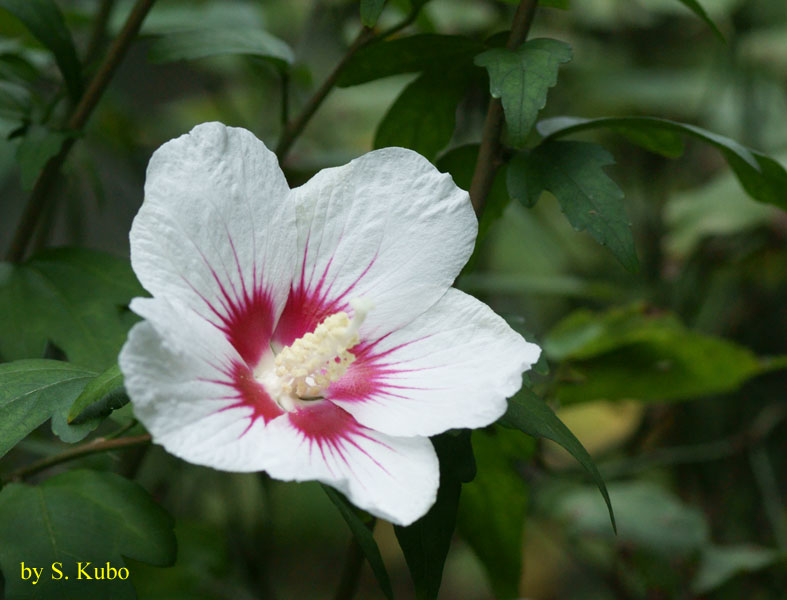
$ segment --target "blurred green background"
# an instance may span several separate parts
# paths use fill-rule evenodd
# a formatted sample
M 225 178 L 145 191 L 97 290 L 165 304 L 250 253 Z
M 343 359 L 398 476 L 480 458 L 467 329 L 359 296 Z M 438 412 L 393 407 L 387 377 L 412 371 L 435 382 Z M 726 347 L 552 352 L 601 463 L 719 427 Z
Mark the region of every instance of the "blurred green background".
M 759 357 L 750 371 L 735 373 L 752 356 L 706 345 L 704 333 L 744 346 L 761 358 L 787 353 L 787 214 L 748 198 L 716 150 L 688 139 L 685 154 L 676 161 L 650 154 L 608 133 L 586 136 L 603 143 L 618 161 L 608 172 L 624 191 L 642 268 L 632 276 L 586 234 L 574 232 L 548 194 L 532 210 L 512 201 L 490 230 L 458 286 L 484 299 L 500 312 L 524 317 L 525 326 L 545 348 L 551 372 L 534 378 L 537 388 L 591 452 L 607 480 L 619 522 L 619 536 L 612 535 L 602 500 L 570 458 L 553 445 L 519 442 L 518 488 L 526 511 L 521 596 L 538 599 L 708 598 L 738 600 L 781 599 L 787 586 L 784 564 L 787 549 L 785 432 L 787 376 Z M 154 148 L 201 122 L 215 120 L 250 129 L 272 148 L 280 130 L 280 75 L 270 64 L 250 57 L 227 56 L 158 65 L 148 59 L 148 47 L 157 36 L 193 26 L 257 26 L 288 42 L 296 54 L 289 99 L 296 111 L 341 57 L 359 28 L 358 3 L 336 0 L 204 1 L 158 1 L 70 158 L 55 192 L 59 200 L 35 246 L 79 245 L 127 256 L 129 225 L 142 200 L 145 165 Z M 726 44 L 676 0 L 571 0 L 569 10 L 540 7 L 531 37 L 553 37 L 571 43 L 575 60 L 563 67 L 542 116 L 652 115 L 696 124 L 787 161 L 787 3 L 783 0 L 703 0 L 702 4 L 726 37 Z M 137 478 L 176 518 L 180 553 L 175 568 L 161 569 L 133 563 L 131 569 L 140 599 L 326 598 L 336 583 L 349 532 L 317 484 L 283 484 L 251 475 L 230 475 L 190 466 L 154 448 L 138 459 Z M 414 74 L 334 90 L 288 156 L 284 169 L 293 187 L 324 167 L 341 164 L 371 149 L 377 124 Z M 509 26 L 514 6 L 489 0 L 431 0 L 408 32 L 440 32 L 482 39 Z M 13 18 L 0 10 L 0 80 L 26 77 L 25 62 L 49 67 L 33 83 L 39 111 L 55 111 L 56 72 L 48 56 Z M 0 173 L 0 239 L 9 240 L 27 197 L 17 159 L 16 122 L 1 116 Z M 471 547 L 457 537 L 448 558 L 441 598 L 479 600 L 495 596 Z M 484 81 L 460 104 L 452 148 L 479 139 L 487 94 Z M 390 526 L 379 525 L 376 536 L 400 597 L 413 596 L 406 567 Z M 59 1 L 79 48 L 85 52 L 100 0 Z M 107 32 L 111 38 L 123 22 L 132 2 L 113 1 Z M 383 26 L 400 21 L 409 9 L 407 0 L 392 0 L 382 15 Z M 383 598 L 370 572 L 364 572 L 359 598 Z M 579 308 L 598 313 L 587 322 L 563 320 Z M 85 458 L 85 464 L 113 465 L 120 457 Z M 480 470 L 486 459 L 476 446 Z M 608 347 L 594 352 L 594 340 Z

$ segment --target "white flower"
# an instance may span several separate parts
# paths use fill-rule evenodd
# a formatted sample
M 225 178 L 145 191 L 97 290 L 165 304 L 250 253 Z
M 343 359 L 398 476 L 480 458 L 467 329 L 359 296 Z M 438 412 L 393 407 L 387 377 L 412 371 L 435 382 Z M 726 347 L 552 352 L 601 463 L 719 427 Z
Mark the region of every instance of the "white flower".
M 248 131 L 208 122 L 157 149 L 148 167 L 144 202 L 130 232 L 132 266 L 152 299 L 135 298 L 130 307 L 145 319 L 133 328 L 119 358 L 136 415 L 160 445 L 186 461 L 229 471 L 264 471 L 281 480 L 318 480 L 339 489 L 361 508 L 403 526 L 423 516 L 435 501 L 440 469 L 429 436 L 454 428 L 475 428 L 491 424 L 506 411 L 506 399 L 519 389 L 523 372 L 539 357 L 538 347 L 525 341 L 484 304 L 450 286 L 472 251 L 477 225 L 468 195 L 417 153 L 396 147 L 371 152 L 341 167 L 323 170 L 300 188 L 290 190 L 274 155 Z

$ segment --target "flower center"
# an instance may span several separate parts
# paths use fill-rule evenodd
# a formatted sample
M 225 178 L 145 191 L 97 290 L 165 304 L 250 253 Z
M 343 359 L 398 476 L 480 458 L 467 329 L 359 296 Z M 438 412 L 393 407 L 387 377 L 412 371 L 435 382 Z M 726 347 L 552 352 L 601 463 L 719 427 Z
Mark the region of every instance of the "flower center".
M 272 360 L 267 361 L 257 369 L 258 379 L 281 408 L 290 412 L 302 401 L 313 400 L 322 397 L 325 389 L 343 376 L 355 357 L 350 351 L 359 341 L 358 331 L 372 305 L 370 301 L 360 298 L 352 300 L 350 304 L 353 309 L 353 318 L 343 311 L 331 315 L 322 321 L 313 331 L 295 340 L 292 344 L 281 349 Z

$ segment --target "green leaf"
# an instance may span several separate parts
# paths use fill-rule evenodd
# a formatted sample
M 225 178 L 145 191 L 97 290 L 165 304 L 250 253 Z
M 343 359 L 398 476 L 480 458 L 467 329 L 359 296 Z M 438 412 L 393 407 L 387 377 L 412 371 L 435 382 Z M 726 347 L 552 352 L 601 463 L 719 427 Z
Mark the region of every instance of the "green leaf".
M 72 102 L 78 100 L 82 91 L 82 78 L 81 67 L 70 32 L 67 28 L 62 14 L 53 0 L 0 0 L 0 8 L 7 10 L 23 23 L 33 36 L 51 51 L 62 74 Z
M 436 165 L 440 171 L 449 173 L 458 187 L 469 191 L 476 163 L 479 147 L 477 143 L 454 148 L 439 158 Z M 476 242 L 476 246 L 485 239 L 491 227 L 503 214 L 510 201 L 505 185 L 506 165 L 497 170 L 497 171 L 482 214 L 479 221 L 479 227 Z
M 21 121 L 29 118 L 31 110 L 31 100 L 30 93 L 27 88 L 15 83 L 7 81 L 0 81 L 0 118 L 3 118 L 16 121 Z
M 49 159 L 58 154 L 65 140 L 74 135 L 70 133 L 50 130 L 49 128 L 37 125 L 32 125 L 27 130 L 17 150 L 16 157 L 19 165 L 22 187 L 26 190 L 32 190 L 36 180 Z
M 475 467 L 472 454 L 469 431 L 463 431 L 456 435 L 451 432 L 432 438 L 440 461 L 440 485 L 435 503 L 426 515 L 408 527 L 395 526 L 395 532 L 411 574 L 418 600 L 436 600 L 442 579 L 443 569 L 456 523 L 459 499 L 463 482 L 471 481 L 475 474 Z
M 667 156 L 675 157 L 677 148 L 672 141 L 666 144 L 658 145 L 656 136 L 663 135 L 664 132 L 694 137 L 719 149 L 747 193 L 756 200 L 775 205 L 787 211 L 787 196 L 784 192 L 787 187 L 787 171 L 773 158 L 743 146 L 733 140 L 692 125 L 651 117 L 633 117 L 586 119 L 571 117 L 558 117 L 541 121 L 537 126 L 538 131 L 549 140 L 585 130 L 600 128 L 608 128 L 630 132 L 637 132 L 636 135 L 627 135 L 630 141 Z M 675 140 L 666 136 L 666 140 Z
M 475 60 L 475 64 L 486 68 L 489 74 L 491 96 L 501 99 L 508 131 L 509 141 L 513 146 L 520 147 L 524 145 L 540 111 L 545 106 L 548 89 L 556 84 L 559 65 L 570 61 L 572 57 L 571 47 L 563 42 L 546 38 L 540 38 L 527 41 L 516 50 L 501 48 L 495 48 L 478 55 Z
M 393 592 L 389 577 L 378 547 L 371 530 L 345 498 L 331 487 L 322 484 L 323 489 L 340 513 L 350 528 L 351 532 L 367 560 L 385 596 L 391 600 L 393 599 Z
M 362 24 L 367 27 L 374 27 L 384 7 L 386 0 L 360 0 L 360 16 Z
M 379 124 L 374 141 L 374 148 L 398 146 L 415 150 L 430 160 L 450 142 L 454 132 L 457 105 L 464 95 L 468 79 L 463 71 L 456 71 L 451 74 L 438 75 L 432 72 L 424 73 L 404 89 Z
M 123 406 L 128 402 L 128 397 L 122 392 L 123 376 L 118 365 L 114 364 L 87 384 L 87 385 L 70 407 L 67 417 L 68 423 L 78 424 L 96 417 L 104 417 L 114 410 Z M 122 393 L 117 394 L 118 390 Z
M 722 41 L 725 41 L 724 36 L 702 6 L 697 0 L 677 0 L 680 2 L 707 24 Z
M 64 362 L 44 359 L 29 359 L 0 364 L 0 457 L 6 453 L 31 432 L 51 418 L 53 432 L 66 442 L 73 443 L 83 438 L 99 424 L 94 420 L 78 425 L 68 425 L 67 414 L 73 401 L 97 374 L 93 371 Z
M 703 548 L 698 570 L 692 583 L 692 592 L 699 594 L 706 594 L 719 587 L 740 573 L 757 571 L 768 567 L 776 563 L 780 558 L 784 560 L 778 551 L 753 545 L 719 546 L 711 545 Z
M 132 297 L 145 294 L 134 277 L 127 259 L 122 259 L 100 252 L 83 249 L 56 249 L 44 251 L 21 265 L 0 262 L 0 354 L 4 360 L 41 357 L 49 340 L 65 352 L 71 362 L 102 370 L 113 364 L 130 328 L 137 318 L 125 308 Z
M 477 466 L 477 477 L 463 487 L 459 505 L 458 524 L 459 533 L 475 552 L 487 571 L 496 598 L 514 598 L 518 596 L 522 562 L 523 531 L 530 488 L 516 470 L 516 462 L 531 458 L 536 448 L 532 439 L 512 430 L 498 428 L 493 430 L 477 430 L 472 433 L 473 450 Z
M 610 483 L 609 493 L 615 504 L 618 524 L 617 535 L 613 536 L 606 524 L 606 512 L 592 489 L 580 488 L 570 493 L 562 491 L 552 504 L 554 512 L 568 522 L 572 532 L 583 537 L 591 536 L 608 538 L 616 543 L 648 550 L 670 558 L 688 557 L 707 543 L 709 534 L 708 527 L 702 511 L 683 503 L 673 494 L 651 482 L 639 481 Z
M 173 32 L 162 36 L 155 40 L 149 49 L 148 58 L 155 63 L 164 63 L 182 60 L 192 60 L 221 55 L 235 54 L 256 56 L 272 62 L 281 67 L 291 64 L 295 59 L 291 49 L 285 42 L 266 32 L 255 28 L 209 28 L 207 29 Z
M 499 422 L 503 426 L 517 429 L 536 438 L 545 438 L 555 442 L 567 450 L 593 478 L 606 503 L 608 514 L 613 530 L 616 529 L 615 516 L 605 482 L 588 453 L 582 445 L 573 434 L 549 407 L 527 387 L 523 386 L 517 394 L 509 400 L 508 410 Z
M 469 62 L 475 54 L 485 49 L 483 44 L 474 40 L 459 36 L 432 34 L 420 34 L 371 44 L 358 51 L 345 65 L 337 81 L 338 87 L 347 87 L 375 80 L 397 74 L 417 72 L 449 66 L 456 69 L 462 62 Z
M 644 305 L 636 304 L 600 313 L 584 310 L 573 313 L 557 324 L 545 337 L 543 347 L 546 354 L 553 360 L 568 361 L 571 371 L 570 379 L 559 383 L 556 397 L 565 404 L 600 399 L 613 400 L 634 399 L 649 401 L 680 400 L 733 391 L 749 378 L 772 369 L 784 367 L 784 357 L 766 361 L 758 359 L 752 352 L 729 341 L 688 330 L 671 314 L 649 314 Z
M 633 237 L 623 203 L 623 193 L 618 187 L 603 171 L 603 167 L 614 163 L 612 156 L 600 146 L 587 142 L 573 142 L 549 141 L 541 144 L 531 151 L 519 153 L 509 164 L 507 181 L 510 196 L 531 207 L 545 189 L 550 191 L 557 199 L 568 220 L 577 231 L 587 230 L 596 241 L 610 250 L 626 269 L 636 273 L 638 264 Z
M 137 598 L 130 581 L 117 578 L 103 580 L 78 578 L 78 562 L 92 577 L 94 568 L 110 566 L 116 569 L 125 568 L 123 556 L 165 567 L 174 561 L 176 550 L 172 519 L 139 485 L 112 473 L 77 470 L 52 477 L 39 485 L 8 484 L 0 493 L 0 563 L 4 576 L 6 597 L 51 599 L 80 598 L 123 600 Z M 20 577 L 21 563 L 44 570 L 34 589 L 31 582 Z M 61 563 L 62 579 L 54 579 L 53 563 Z

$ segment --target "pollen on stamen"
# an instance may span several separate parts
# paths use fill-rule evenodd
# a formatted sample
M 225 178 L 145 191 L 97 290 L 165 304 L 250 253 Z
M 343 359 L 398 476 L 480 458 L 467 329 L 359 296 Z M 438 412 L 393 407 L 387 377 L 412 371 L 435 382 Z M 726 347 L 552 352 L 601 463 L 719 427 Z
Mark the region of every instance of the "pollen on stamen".
M 297 339 L 290 345 L 281 349 L 275 358 L 272 369 L 260 379 L 280 406 L 286 410 L 292 410 L 299 400 L 309 400 L 321 397 L 326 388 L 341 378 L 355 359 L 350 349 L 359 343 L 359 328 L 371 307 L 371 303 L 363 299 L 357 299 L 350 302 L 354 314 L 352 319 L 344 312 L 335 313 L 323 320 L 313 331 Z

